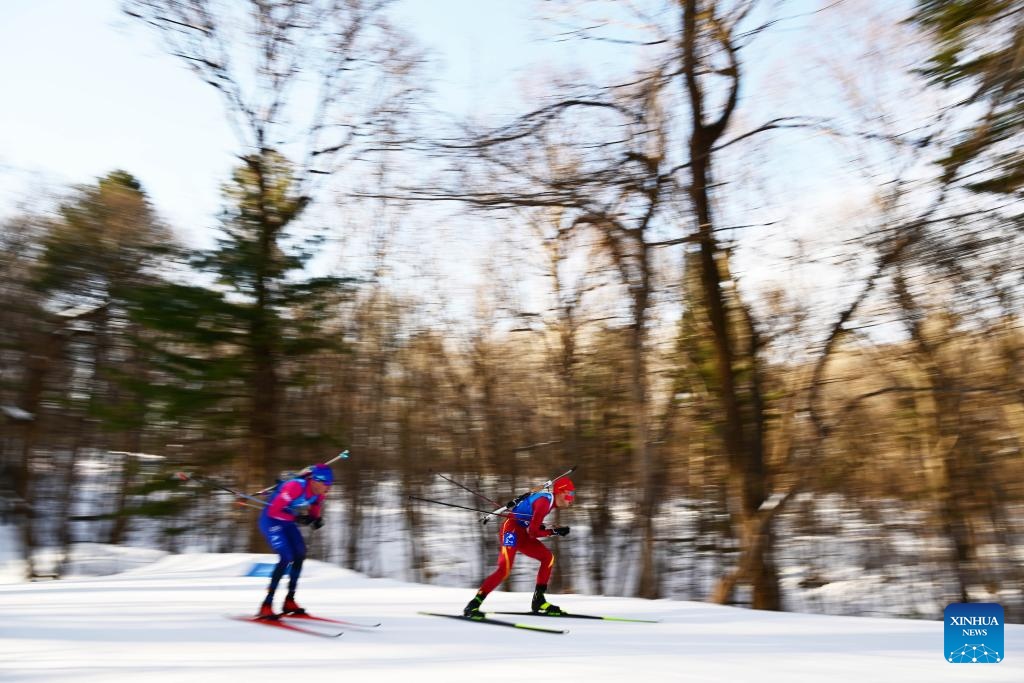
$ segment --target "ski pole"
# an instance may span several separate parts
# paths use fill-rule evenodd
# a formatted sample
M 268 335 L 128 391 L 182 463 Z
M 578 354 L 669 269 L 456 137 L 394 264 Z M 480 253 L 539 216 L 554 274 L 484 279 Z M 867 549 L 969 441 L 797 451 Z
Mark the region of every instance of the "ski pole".
M 346 460 L 350 458 L 350 452 L 346 449 L 337 455 L 326 462 L 325 465 L 329 465 L 339 460 Z M 305 473 L 311 470 L 312 466 L 307 466 L 304 470 Z
M 323 464 L 329 465 L 339 460 L 346 460 L 350 458 L 350 452 L 346 449 Z M 277 486 L 276 482 L 275 484 L 267 487 L 252 495 L 258 496 L 266 494 L 273 490 Z M 310 473 L 313 466 L 307 466 L 293 476 L 297 477 L 301 477 Z
M 573 465 L 569 470 L 545 482 L 541 486 L 533 488 L 527 493 L 517 497 L 503 506 L 498 508 L 492 512 L 488 512 L 488 515 L 501 516 L 497 514 L 503 510 L 510 510 L 532 493 L 536 493 L 552 486 L 553 482 L 570 475 L 577 469 L 578 465 Z M 486 525 L 490 518 L 489 516 L 485 516 L 480 520 L 482 524 Z
M 174 476 L 183 481 L 193 481 L 201 485 L 220 490 L 230 493 L 237 498 L 252 501 L 256 503 L 261 507 L 267 506 L 267 502 L 261 499 L 245 494 L 222 485 L 215 481 L 207 478 L 183 472 L 177 472 Z
M 438 472 L 435 472 L 438 476 L 472 494 L 493 505 L 499 505 L 497 502 L 470 488 Z
M 523 517 L 524 515 L 509 512 L 505 512 L 505 507 L 501 508 L 501 512 L 490 512 L 485 510 L 429 499 L 423 498 L 416 496 L 409 495 L 407 498 L 421 501 L 465 510 L 478 512 L 499 517 L 508 518 Z

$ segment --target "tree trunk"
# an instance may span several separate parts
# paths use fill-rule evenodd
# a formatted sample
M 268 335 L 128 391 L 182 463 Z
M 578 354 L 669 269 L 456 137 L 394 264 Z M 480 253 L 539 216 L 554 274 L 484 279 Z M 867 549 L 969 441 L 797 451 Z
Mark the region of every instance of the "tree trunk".
M 399 426 L 400 431 L 398 444 L 400 469 L 400 489 L 402 501 L 408 501 L 410 495 L 422 496 L 422 492 L 415 483 L 421 479 L 414 464 L 422 454 L 421 441 L 415 437 L 414 414 L 410 404 L 406 404 Z M 409 580 L 418 583 L 429 582 L 431 577 L 427 564 L 427 554 L 421 540 L 424 536 L 423 532 L 422 517 L 416 506 L 404 502 L 402 506 L 407 532 L 407 545 L 409 556 Z
M 129 518 L 127 514 L 128 500 L 128 493 L 139 470 L 139 462 L 134 458 L 126 456 L 121 469 L 121 478 L 116 497 L 114 523 L 109 536 L 109 543 L 117 545 L 124 542 L 129 525 Z M 120 391 L 115 390 L 115 401 L 123 404 L 120 409 L 130 411 L 133 417 L 127 429 L 120 437 L 122 448 L 128 452 L 140 452 L 142 448 L 142 434 L 145 409 L 144 398 L 137 394 L 121 396 Z M 134 377 L 144 377 L 145 369 L 140 361 L 140 349 L 134 343 L 128 351 L 128 367 Z M 139 330 L 134 327 L 130 329 L 130 334 L 138 334 Z M 261 488 L 271 482 L 267 481 Z
M 269 483 L 277 465 L 278 425 L 280 406 L 278 368 L 276 311 L 271 300 L 271 265 L 275 258 L 277 234 L 281 227 L 278 218 L 270 214 L 265 171 L 261 157 L 249 156 L 246 161 L 257 179 L 260 220 L 258 242 L 260 264 L 255 275 L 254 308 L 249 337 L 251 370 L 250 397 L 249 452 L 245 454 L 245 466 L 241 471 L 248 472 L 247 482 L 250 490 L 259 490 Z M 262 552 L 264 544 L 261 535 L 250 525 L 247 545 L 250 552 Z
M 36 546 L 35 521 L 37 513 L 34 481 L 33 458 L 42 418 L 42 400 L 50 368 L 61 347 L 57 331 L 42 331 L 38 335 L 32 334 L 33 340 L 24 347 L 29 350 L 26 360 L 26 378 L 21 400 L 21 407 L 33 416 L 23 424 L 20 460 L 15 470 L 14 488 L 19 507 L 20 517 L 19 533 L 27 578 L 31 579 L 36 577 L 34 558 Z
M 656 488 L 654 484 L 649 439 L 649 427 L 644 339 L 645 313 L 636 313 L 631 343 L 631 356 L 632 374 L 631 391 L 633 419 L 632 437 L 634 456 L 637 468 L 638 519 L 640 567 L 636 592 L 636 596 L 653 599 L 661 597 L 655 550 L 653 518 L 656 506 Z M 642 300 L 634 304 L 646 310 L 646 291 Z
M 898 268 L 894 278 L 894 287 L 910 336 L 920 355 L 926 373 L 934 410 L 934 425 L 936 442 L 943 451 L 938 454 L 940 478 L 937 494 L 941 528 L 951 544 L 953 572 L 957 585 L 957 600 L 968 602 L 968 588 L 972 581 L 972 565 L 978 555 L 971 522 L 970 502 L 974 495 L 972 488 L 978 484 L 970 467 L 964 448 L 961 409 L 961 394 L 956 383 L 943 369 L 937 349 L 926 336 L 923 326 L 926 313 L 919 307 L 908 286 L 902 269 Z
M 757 522 L 757 513 L 765 497 L 765 481 L 763 443 L 758 430 L 763 422 L 757 385 L 751 388 L 749 426 L 744 416 L 743 399 L 735 377 L 738 349 L 736 328 L 730 319 L 719 261 L 727 257 L 715 238 L 710 193 L 714 145 L 725 128 L 737 100 L 739 81 L 739 64 L 732 62 L 732 87 L 720 117 L 713 124 L 704 122 L 706 101 L 699 80 L 701 58 L 698 49 L 698 14 L 714 8 L 699 8 L 699 0 L 683 0 L 683 69 L 691 106 L 692 128 L 689 150 L 689 158 L 692 181 L 688 189 L 697 225 L 701 290 L 713 347 L 717 399 L 724 416 L 722 428 L 729 473 L 729 488 L 734 502 L 730 507 L 734 525 L 740 528 L 741 550 L 740 571 L 723 580 L 714 592 L 718 601 L 729 601 L 737 578 L 751 582 L 752 604 L 762 609 L 780 609 L 778 575 L 772 558 L 771 533 L 751 533 Z M 756 350 L 752 343 L 745 359 L 754 367 Z M 729 52 L 735 47 L 726 41 L 725 47 Z

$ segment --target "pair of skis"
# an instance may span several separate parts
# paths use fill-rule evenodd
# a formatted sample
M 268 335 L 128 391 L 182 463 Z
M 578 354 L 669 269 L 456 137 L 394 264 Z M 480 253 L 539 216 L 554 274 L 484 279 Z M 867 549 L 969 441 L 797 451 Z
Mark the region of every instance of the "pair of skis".
M 235 620 L 265 625 L 271 627 L 323 638 L 337 638 L 344 634 L 346 630 L 339 630 L 335 627 L 367 629 L 380 627 L 381 623 L 362 623 L 323 617 L 306 613 L 307 614 L 279 614 L 273 619 L 244 615 L 229 617 Z M 314 625 L 328 627 L 335 626 L 331 631 L 323 631 L 309 627 Z M 306 626 L 299 626 L 300 622 L 307 622 Z
M 551 618 L 568 618 L 643 623 L 659 623 L 655 620 L 649 620 L 593 615 L 564 613 L 558 614 L 548 614 L 529 612 L 498 611 L 498 612 L 483 613 L 481 617 L 469 617 L 461 615 L 427 612 L 418 612 L 423 615 L 442 617 L 466 621 L 521 629 L 545 633 L 562 634 L 569 633 L 567 629 L 550 628 L 536 625 L 491 618 L 486 614 L 518 615 Z

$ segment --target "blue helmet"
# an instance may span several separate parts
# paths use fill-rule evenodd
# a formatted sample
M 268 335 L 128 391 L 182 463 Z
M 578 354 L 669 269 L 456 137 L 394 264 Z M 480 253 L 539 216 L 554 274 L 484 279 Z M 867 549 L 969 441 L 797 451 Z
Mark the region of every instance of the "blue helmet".
M 314 480 L 322 482 L 328 485 L 333 485 L 333 473 L 330 467 L 322 463 L 311 466 L 310 473 L 310 478 Z

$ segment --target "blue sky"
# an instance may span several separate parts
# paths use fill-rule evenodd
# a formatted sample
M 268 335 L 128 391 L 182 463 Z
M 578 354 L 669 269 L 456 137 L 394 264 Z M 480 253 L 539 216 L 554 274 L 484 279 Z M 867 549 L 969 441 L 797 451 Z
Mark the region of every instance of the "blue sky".
M 220 188 L 234 165 L 241 144 L 233 137 L 218 93 L 163 50 L 153 32 L 121 15 L 118 0 L 1 0 L 0 9 L 0 90 L 5 96 L 0 112 L 0 216 L 13 210 L 15 204 L 42 182 L 51 190 L 89 181 L 120 167 L 140 178 L 162 215 L 193 246 L 209 245 L 221 203 Z M 431 106 L 464 116 L 526 110 L 522 86 L 541 73 L 545 62 L 577 60 L 582 68 L 604 74 L 616 55 L 573 40 L 554 43 L 530 14 L 546 4 L 527 0 L 406 0 L 398 5 L 400 16 L 435 58 Z M 794 231 L 816 232 L 831 222 L 821 217 L 840 208 L 848 213 L 871 189 L 838 175 L 843 158 L 822 141 L 802 140 L 795 133 L 780 133 L 768 154 L 741 159 L 735 187 L 740 188 L 746 215 L 736 217 L 739 225 L 783 218 L 784 228 L 766 228 L 770 250 L 746 249 L 750 270 L 771 271 L 762 258 L 783 259 Z M 813 10 L 833 3 L 816 0 L 790 0 L 778 7 L 778 16 L 787 17 L 745 53 L 746 80 L 738 123 L 742 131 L 779 115 L 834 113 L 837 105 L 829 100 L 828 88 L 815 90 L 814 49 L 841 58 L 859 48 L 821 30 L 806 30 Z M 450 214 L 449 229 L 460 237 L 470 225 L 477 240 L 495 240 L 481 219 L 455 216 L 457 206 L 432 208 Z M 890 19 L 902 12 L 875 0 L 850 0 L 837 10 L 849 18 L 869 20 L 869 10 L 889 9 Z M 767 191 L 747 193 L 742 174 L 767 160 L 774 171 Z M 419 260 L 426 245 L 415 245 L 413 260 Z M 431 248 L 444 252 L 443 237 Z M 894 0 L 905 8 L 910 0 Z
M 6 66 L 0 73 L 0 92 L 6 93 L 0 113 L 0 192 L 0 211 L 6 208 L 33 175 L 58 184 L 89 182 L 113 169 L 122 168 L 138 176 L 152 193 L 159 207 L 172 222 L 186 225 L 215 210 L 219 185 L 231 160 L 234 143 L 215 92 L 162 52 L 156 42 L 123 19 L 114 0 L 7 0 L 0 9 L 0 58 Z
M 0 7 L 0 92 L 4 92 L 4 105 L 0 109 L 0 214 L 8 211 L 38 181 L 61 185 L 89 182 L 115 168 L 124 168 L 139 177 L 164 215 L 191 240 L 212 223 L 219 204 L 219 187 L 227 177 L 240 144 L 233 137 L 217 92 L 199 80 L 178 61 L 163 52 L 154 34 L 121 15 L 118 0 L 4 0 Z M 538 48 L 522 9 L 529 5 L 491 0 L 420 0 L 405 4 L 400 11 L 416 24 L 415 32 L 436 58 L 435 84 L 442 96 L 437 99 L 453 112 L 475 112 L 485 108 L 482 103 L 503 101 L 522 67 L 524 49 Z
M 220 200 L 219 187 L 228 175 L 240 146 L 232 135 L 218 94 L 188 71 L 180 61 L 164 53 L 154 33 L 122 16 L 118 0 L 4 0 L 0 5 L 0 87 L 5 99 L 0 111 L 0 213 L 6 212 L 39 178 L 59 186 L 87 182 L 118 167 L 138 175 L 160 209 L 172 223 L 193 239 L 211 225 Z M 528 14 L 539 6 L 529 0 L 408 0 L 397 7 L 435 59 L 433 82 L 437 92 L 430 105 L 461 115 L 480 115 L 526 108 L 518 100 L 528 69 L 546 61 L 584 56 L 584 67 L 600 69 L 598 49 L 591 44 L 546 41 Z M 787 12 L 800 12 L 817 3 L 804 0 L 788 3 Z M 770 53 L 784 52 L 785 45 L 776 42 Z

